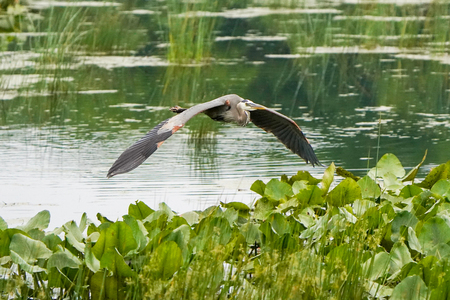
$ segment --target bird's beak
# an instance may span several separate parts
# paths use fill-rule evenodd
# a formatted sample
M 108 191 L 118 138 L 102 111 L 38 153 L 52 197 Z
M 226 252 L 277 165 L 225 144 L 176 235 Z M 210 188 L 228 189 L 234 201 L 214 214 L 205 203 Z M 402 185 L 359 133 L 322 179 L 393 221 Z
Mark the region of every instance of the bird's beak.
M 248 99 L 245 103 L 245 110 L 249 111 L 258 110 L 265 110 L 266 108 L 266 107 L 255 103 L 249 100 Z

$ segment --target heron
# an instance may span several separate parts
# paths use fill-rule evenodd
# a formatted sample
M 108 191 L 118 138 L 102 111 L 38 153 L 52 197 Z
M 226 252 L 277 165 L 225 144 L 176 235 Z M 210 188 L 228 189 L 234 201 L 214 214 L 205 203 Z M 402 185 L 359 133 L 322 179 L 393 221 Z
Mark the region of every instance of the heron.
M 129 172 L 139 166 L 151 155 L 171 136 L 181 128 L 192 118 L 199 113 L 204 113 L 212 119 L 216 121 L 231 123 L 235 123 L 241 126 L 245 126 L 251 121 L 257 126 L 266 131 L 271 133 L 290 150 L 302 158 L 313 166 L 321 164 L 315 154 L 309 142 L 296 122 L 281 113 L 258 104 L 234 94 L 229 94 L 210 101 L 193 106 L 187 109 L 176 106 L 169 110 L 178 114 L 161 122 L 138 141 L 133 144 L 120 155 L 109 170 L 107 176 L 109 178 L 116 175 Z

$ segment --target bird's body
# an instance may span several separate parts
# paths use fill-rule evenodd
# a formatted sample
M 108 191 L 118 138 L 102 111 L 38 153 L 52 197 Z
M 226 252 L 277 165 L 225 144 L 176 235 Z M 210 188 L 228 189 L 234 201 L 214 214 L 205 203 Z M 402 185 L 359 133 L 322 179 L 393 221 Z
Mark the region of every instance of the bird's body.
M 308 141 L 297 124 L 289 118 L 275 111 L 242 98 L 237 95 L 232 94 L 220 97 L 211 101 L 196 105 L 187 109 L 176 107 L 170 109 L 178 115 L 171 118 L 164 120 L 151 130 L 142 138 L 123 152 L 115 162 L 108 172 L 108 178 L 118 174 L 129 172 L 141 164 L 155 151 L 161 146 L 163 142 L 179 129 L 184 126 L 186 122 L 199 113 L 204 113 L 214 120 L 229 123 L 233 122 L 241 126 L 245 126 L 251 121 L 257 126 L 268 132 L 272 133 L 289 149 L 304 159 L 307 163 L 310 162 L 313 166 L 320 163 Z

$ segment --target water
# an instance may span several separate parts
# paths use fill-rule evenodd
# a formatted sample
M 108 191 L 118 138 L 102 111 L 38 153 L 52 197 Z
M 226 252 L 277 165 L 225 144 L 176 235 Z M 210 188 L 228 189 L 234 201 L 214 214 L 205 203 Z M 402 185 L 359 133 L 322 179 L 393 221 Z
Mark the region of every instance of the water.
M 9 51 L 1 54 L 0 131 L 0 215 L 12 226 L 21 224 L 41 210 L 51 211 L 51 228 L 73 219 L 78 220 L 85 211 L 92 220 L 98 211 L 112 220 L 126 213 L 129 204 L 139 199 L 154 208 L 162 201 L 178 212 L 200 209 L 223 202 L 239 201 L 251 204 L 258 196 L 249 189 L 256 179 L 267 180 L 285 174 L 291 176 L 305 169 L 320 179 L 325 168 L 307 165 L 274 138 L 253 125 L 243 128 L 234 125 L 215 123 L 204 116 L 197 116 L 171 138 L 141 166 L 129 173 L 106 179 L 107 170 L 122 152 L 159 122 L 173 115 L 168 109 L 173 105 L 188 106 L 230 93 L 234 93 L 279 111 L 295 120 L 309 139 L 319 159 L 325 166 L 333 162 L 359 175 L 364 175 L 384 153 L 395 153 L 407 170 L 420 162 L 427 148 L 428 157 L 419 175 L 423 177 L 432 167 L 450 159 L 450 125 L 449 72 L 445 46 L 440 53 L 430 55 L 431 43 L 411 51 L 395 44 L 406 37 L 383 35 L 376 46 L 369 46 L 365 43 L 373 37 L 335 29 L 344 22 L 380 22 L 376 19 L 347 16 L 348 6 L 333 6 L 314 9 L 283 9 L 274 13 L 267 7 L 242 9 L 238 11 L 209 12 L 210 18 L 216 18 L 216 35 L 210 51 L 211 59 L 183 63 L 169 62 L 166 57 L 167 41 L 160 37 L 137 49 L 137 55 L 96 53 L 76 55 L 69 64 L 39 64 L 40 54 L 33 51 Z M 142 24 L 153 25 L 162 14 L 137 12 Z M 316 33 L 314 40 L 301 32 L 306 21 L 319 24 L 310 34 Z M 148 36 L 155 38 L 157 29 L 150 27 Z M 403 16 L 389 22 L 402 22 Z M 370 24 L 363 23 L 360 28 L 370 28 Z M 419 18 L 408 23 L 425 22 Z M 333 32 L 331 44 L 326 41 Z M 41 38 L 37 33 L 29 39 Z

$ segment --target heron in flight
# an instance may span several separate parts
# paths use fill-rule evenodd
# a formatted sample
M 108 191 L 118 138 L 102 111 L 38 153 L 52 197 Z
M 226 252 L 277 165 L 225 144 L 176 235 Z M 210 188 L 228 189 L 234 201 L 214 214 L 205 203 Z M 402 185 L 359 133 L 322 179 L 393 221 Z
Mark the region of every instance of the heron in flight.
M 107 177 L 109 178 L 116 175 L 129 172 L 140 165 L 152 154 L 173 134 L 185 125 L 186 122 L 199 113 L 204 113 L 212 119 L 216 121 L 229 122 L 233 122 L 241 126 L 245 126 L 251 121 L 257 126 L 268 132 L 273 134 L 289 149 L 294 153 L 313 165 L 321 165 L 312 148 L 309 142 L 302 132 L 299 126 L 291 119 L 276 111 L 242 98 L 237 95 L 232 94 L 223 96 L 208 102 L 196 105 L 188 109 L 181 108 L 177 106 L 170 109 L 178 115 L 163 121 L 151 130 L 142 138 L 136 142 L 123 152 L 108 171 Z

